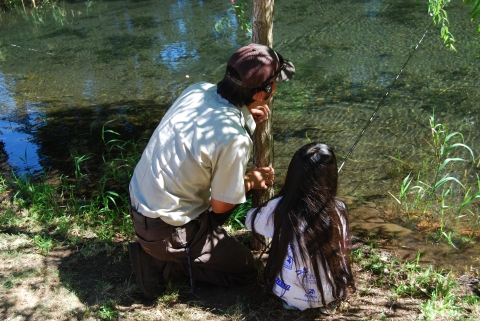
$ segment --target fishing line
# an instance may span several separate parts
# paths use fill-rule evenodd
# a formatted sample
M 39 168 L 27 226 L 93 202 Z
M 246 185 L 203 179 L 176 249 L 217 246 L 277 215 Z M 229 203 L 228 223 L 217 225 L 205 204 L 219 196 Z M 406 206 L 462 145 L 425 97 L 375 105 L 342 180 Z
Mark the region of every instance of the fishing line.
M 340 172 L 346 162 L 367 129 L 372 122 L 377 112 L 389 94 L 390 91 L 408 63 L 428 32 L 427 29 L 415 47 L 402 67 L 400 71 L 394 79 L 390 86 L 387 87 L 387 91 L 375 109 L 372 115 L 363 128 L 360 134 L 352 146 L 342 163 L 338 170 L 338 174 Z

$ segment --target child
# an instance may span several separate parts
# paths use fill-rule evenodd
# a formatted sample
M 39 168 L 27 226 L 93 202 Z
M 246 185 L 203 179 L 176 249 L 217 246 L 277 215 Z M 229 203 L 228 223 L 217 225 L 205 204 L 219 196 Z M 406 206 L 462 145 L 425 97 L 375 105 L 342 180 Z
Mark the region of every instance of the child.
M 348 288 L 355 290 L 347 246 L 348 234 L 347 209 L 344 203 L 336 198 L 338 176 L 336 159 L 331 147 L 322 143 L 309 143 L 296 151 L 290 163 L 283 188 L 276 196 L 258 208 L 251 209 L 247 214 L 246 225 L 251 230 L 272 239 L 270 252 L 264 271 L 268 290 L 281 298 L 286 309 L 296 309 L 319 308 L 322 313 L 328 314 L 327 309 L 333 307 L 346 298 Z

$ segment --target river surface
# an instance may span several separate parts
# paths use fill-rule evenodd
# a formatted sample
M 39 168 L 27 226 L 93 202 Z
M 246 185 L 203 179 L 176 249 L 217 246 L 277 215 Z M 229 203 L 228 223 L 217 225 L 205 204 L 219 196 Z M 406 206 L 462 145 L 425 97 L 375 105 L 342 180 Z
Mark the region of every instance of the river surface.
M 457 52 L 449 51 L 441 40 L 439 28 L 433 25 L 427 13 L 427 1 L 367 0 L 342 1 L 334 0 L 276 0 L 274 15 L 274 48 L 295 64 L 297 72 L 294 80 L 279 85 L 273 112 L 277 187 L 281 186 L 286 167 L 295 150 L 310 141 L 324 141 L 335 149 L 339 162 L 343 159 L 378 105 L 389 90 L 375 117 L 340 174 L 340 194 L 350 199 L 352 208 L 375 204 L 378 216 L 385 218 L 394 201 L 390 194 L 398 195 L 400 183 L 408 173 L 426 169 L 432 163 L 430 117 L 435 114 L 436 122 L 445 124 L 450 131 L 460 131 L 477 158 L 451 173 L 476 189 L 480 148 L 480 72 L 478 23 L 470 23 L 467 9 L 458 1 L 450 5 L 448 12 Z M 92 136 L 92 128 L 112 129 L 121 134 L 122 139 L 146 140 L 174 99 L 188 86 L 199 81 L 216 82 L 222 78 L 227 60 L 233 51 L 250 42 L 250 36 L 240 27 L 229 0 L 95 1 L 87 2 L 62 3 L 57 10 L 43 10 L 36 14 L 18 12 L 2 13 L 0 20 L 0 137 L 9 162 L 18 174 L 35 173 L 47 168 L 54 172 L 72 174 L 72 157 L 97 153 L 101 136 Z M 392 89 L 388 88 L 427 30 L 427 34 Z M 478 254 L 462 252 L 469 264 L 478 265 Z M 421 237 L 407 246 L 415 249 L 429 243 Z M 403 222 L 411 231 L 408 220 L 389 215 L 391 222 Z M 369 218 L 353 215 L 359 223 Z M 478 203 L 473 208 L 473 217 L 479 213 Z M 246 15 L 251 16 L 251 9 L 246 5 Z M 228 23 L 218 24 L 224 18 Z

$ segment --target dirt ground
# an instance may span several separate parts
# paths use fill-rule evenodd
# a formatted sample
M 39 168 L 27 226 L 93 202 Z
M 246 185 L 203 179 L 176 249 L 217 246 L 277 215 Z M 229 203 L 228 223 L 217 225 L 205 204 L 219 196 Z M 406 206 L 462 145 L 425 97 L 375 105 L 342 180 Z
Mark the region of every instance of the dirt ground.
M 243 286 L 228 288 L 199 283 L 194 295 L 189 293 L 187 279 L 169 284 L 165 289 L 165 295 L 156 300 L 151 301 L 145 300 L 137 288 L 125 244 L 116 244 L 110 245 L 101 243 L 80 247 L 57 247 L 47 254 L 42 254 L 31 235 L 12 231 L 8 233 L 0 233 L 0 319 L 5 320 L 94 320 L 102 319 L 119 320 L 424 320 L 420 310 L 422 299 L 413 297 L 395 297 L 394 293 L 384 285 L 378 283 L 374 274 L 361 268 L 358 264 L 354 265 L 357 288 L 357 292 L 349 297 L 333 315 L 327 316 L 321 314 L 316 310 L 308 310 L 304 312 L 284 310 L 278 298 L 266 294 L 259 280 Z M 479 281 L 463 275 L 457 278 L 460 285 L 460 292 L 472 294 Z M 355 248 L 369 248 L 356 237 Z M 393 259 L 393 254 L 386 252 L 381 255 L 389 260 Z M 446 317 L 438 320 L 455 320 Z
M 99 318 L 101 310 L 113 305 L 118 314 L 115 319 L 136 320 L 286 320 L 314 319 L 337 320 L 379 320 L 383 317 L 394 320 L 415 320 L 419 315 L 419 300 L 411 299 L 400 299 L 392 304 L 388 290 L 371 288 L 372 276 L 355 266 L 355 271 L 358 290 L 341 308 L 334 316 L 324 316 L 313 311 L 301 312 L 284 311 L 279 300 L 266 294 L 260 282 L 253 282 L 247 285 L 229 288 L 199 283 L 195 293 L 190 295 L 187 280 L 180 280 L 166 289 L 166 293 L 179 292 L 175 295 L 155 301 L 144 300 L 137 288 L 127 252 L 123 245 L 112 246 L 101 244 L 80 248 L 59 247 L 54 249 L 47 255 L 42 255 L 30 236 L 25 234 L 3 233 L 0 236 L 0 262 L 1 291 L 0 315 L 2 320 L 94 320 Z

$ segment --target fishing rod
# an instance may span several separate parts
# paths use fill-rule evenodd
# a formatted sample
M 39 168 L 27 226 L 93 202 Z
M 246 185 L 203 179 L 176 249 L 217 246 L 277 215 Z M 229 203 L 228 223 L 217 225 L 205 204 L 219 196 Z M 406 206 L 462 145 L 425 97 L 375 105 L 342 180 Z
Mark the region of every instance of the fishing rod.
M 386 93 L 381 100 L 375 109 L 372 115 L 363 128 L 360 134 L 352 146 L 342 163 L 338 170 L 338 174 L 340 172 L 346 162 L 367 129 L 372 122 L 377 112 L 387 97 L 391 89 L 394 85 L 396 81 L 400 76 L 404 69 L 423 40 L 426 35 L 428 31 L 427 29 L 415 47 L 402 67 L 400 71 L 394 79 L 390 86 L 387 87 L 388 89 Z
M 48 52 L 44 52 L 31 48 L 25 48 L 15 44 L 11 44 L 9 45 L 16 48 L 20 48 L 26 50 L 38 52 L 50 55 L 55 55 L 52 53 Z
M 392 82 L 387 88 L 387 91 L 375 109 L 372 115 L 362 130 L 360 134 L 357 138 L 338 170 L 338 174 L 340 172 L 346 162 L 358 143 L 368 127 L 373 120 L 377 112 L 388 95 L 390 90 L 394 85 L 396 81 L 400 76 L 404 69 L 423 40 L 427 34 L 428 30 L 427 29 L 421 38 L 410 54 L 400 71 Z M 260 260 L 264 253 L 265 253 L 272 247 L 270 242 L 262 251 L 259 256 L 258 260 Z

